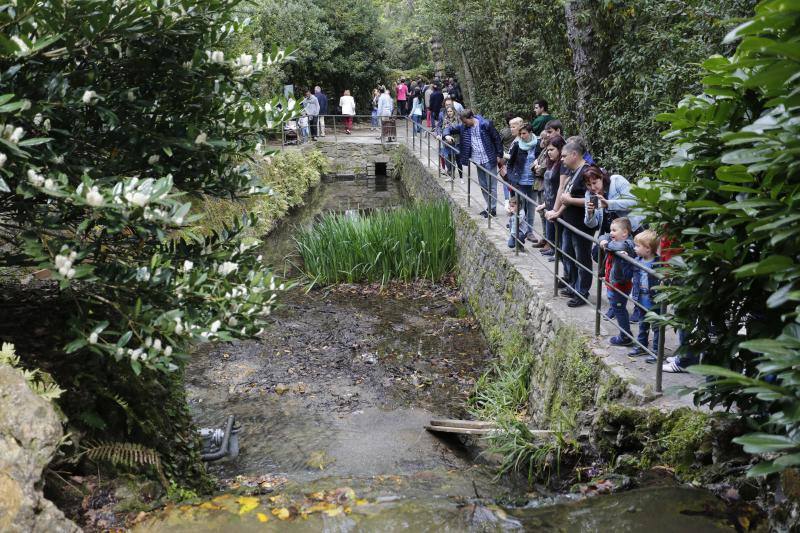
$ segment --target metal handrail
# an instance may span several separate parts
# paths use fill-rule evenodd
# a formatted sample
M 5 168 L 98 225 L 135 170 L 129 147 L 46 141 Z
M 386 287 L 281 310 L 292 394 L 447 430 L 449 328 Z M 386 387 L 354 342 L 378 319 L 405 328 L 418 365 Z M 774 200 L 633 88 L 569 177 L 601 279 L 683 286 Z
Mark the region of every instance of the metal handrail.
M 555 243 L 531 226 L 530 231 L 537 235 L 554 249 L 554 296 L 558 295 L 559 282 L 565 283 L 565 279 L 558 275 L 560 261 L 565 257 L 573 261 L 574 266 L 591 274 L 597 286 L 597 292 L 595 304 L 595 335 L 599 335 L 601 320 L 612 321 L 601 312 L 603 286 L 612 290 L 643 310 L 650 311 L 626 293 L 621 291 L 605 280 L 603 269 L 605 253 L 612 253 L 615 257 L 631 263 L 634 267 L 661 281 L 663 287 L 664 275 L 638 262 L 626 254 L 602 249 L 598 238 L 586 233 L 560 218 L 555 221 L 556 234 Z M 559 228 L 567 229 L 579 237 L 599 246 L 597 274 L 582 264 L 559 246 Z M 656 392 L 662 393 L 662 378 L 666 327 L 662 323 L 658 328 L 659 338 L 657 348 L 655 352 L 648 347 L 640 343 L 633 333 L 619 331 L 647 353 L 656 357 Z M 515 186 L 490 169 L 471 160 L 468 166 L 467 181 L 468 189 L 467 205 L 470 205 L 469 185 L 472 179 L 471 172 L 472 165 L 485 172 L 529 204 L 538 203 Z M 514 213 L 516 232 L 514 238 L 516 242 L 515 252 L 517 255 L 523 243 L 520 238 L 519 199 Z M 419 129 L 429 137 L 432 135 L 449 147 L 458 150 L 455 146 L 449 144 L 432 130 L 423 126 Z M 489 199 L 499 200 L 495 186 L 494 191 L 487 191 Z M 574 290 L 573 294 L 588 304 L 591 304 L 590 300 Z M 667 311 L 663 302 L 659 307 L 659 312 L 662 316 Z M 491 228 L 491 221 L 493 217 L 489 216 L 487 220 L 487 227 Z M 430 155 L 427 162 L 430 166 Z

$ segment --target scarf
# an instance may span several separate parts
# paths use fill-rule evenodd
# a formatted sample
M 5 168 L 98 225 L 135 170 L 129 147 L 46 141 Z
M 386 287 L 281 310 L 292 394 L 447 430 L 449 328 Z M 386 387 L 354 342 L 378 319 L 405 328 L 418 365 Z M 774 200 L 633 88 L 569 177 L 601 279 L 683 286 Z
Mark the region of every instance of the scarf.
M 533 135 L 530 142 L 525 142 L 520 136 L 518 139 L 518 145 L 519 149 L 526 151 L 526 152 L 532 150 L 535 146 L 539 140 Z

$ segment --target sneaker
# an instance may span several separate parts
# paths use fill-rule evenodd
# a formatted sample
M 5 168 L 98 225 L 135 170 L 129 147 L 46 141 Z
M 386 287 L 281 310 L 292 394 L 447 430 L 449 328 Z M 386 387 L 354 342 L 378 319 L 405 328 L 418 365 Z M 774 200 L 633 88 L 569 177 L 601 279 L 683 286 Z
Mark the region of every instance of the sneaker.
M 623 336 L 614 336 L 609 339 L 610 344 L 614 346 L 629 346 L 634 342 L 630 338 Z
M 514 236 L 509 237 L 509 238 L 507 243 L 509 248 L 513 248 L 512 249 L 516 247 L 516 240 Z
M 679 366 L 675 360 L 667 362 L 662 365 L 662 371 L 668 373 L 684 373 L 687 371 L 683 367 Z
M 656 363 L 657 361 L 657 357 L 653 355 L 649 355 L 645 358 L 645 362 L 651 364 Z
M 586 305 L 587 302 L 580 298 L 576 296 L 567 301 L 567 306 L 572 308 L 579 307 L 585 305 Z
M 627 355 L 630 357 L 637 357 L 648 354 L 649 353 L 642 348 L 643 347 L 637 346 L 633 349 L 634 350 L 629 351 Z
M 554 252 L 552 248 L 548 249 L 545 249 L 541 250 L 541 254 L 544 256 L 554 256 Z
M 562 288 L 558 291 L 560 295 L 568 297 L 572 297 L 574 294 L 573 290 L 570 288 Z
M 490 214 L 492 217 L 496 217 L 497 216 L 496 213 L 496 209 L 491 209 Z
M 488 218 L 489 215 L 487 210 L 484 210 L 480 212 L 479 215 L 484 218 Z
M 555 262 L 555 256 L 553 254 L 549 254 L 550 256 L 548 258 L 548 262 Z
M 537 241 L 536 237 L 532 233 L 528 233 L 526 236 L 526 240 L 538 244 L 539 242 L 543 243 L 542 246 L 536 246 L 534 247 L 539 247 L 546 246 L 546 242 L 542 240 Z

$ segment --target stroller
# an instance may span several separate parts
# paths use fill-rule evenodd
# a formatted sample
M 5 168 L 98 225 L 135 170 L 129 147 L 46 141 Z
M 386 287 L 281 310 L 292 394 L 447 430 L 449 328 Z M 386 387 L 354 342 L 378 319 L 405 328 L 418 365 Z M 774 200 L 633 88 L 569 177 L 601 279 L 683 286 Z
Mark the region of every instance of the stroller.
M 291 120 L 284 123 L 283 132 L 283 145 L 295 145 L 299 144 L 299 140 L 298 123 L 296 120 Z
M 387 142 L 392 142 L 396 141 L 397 134 L 396 131 L 396 120 L 393 115 L 392 117 L 381 117 L 382 135 L 383 138 L 386 138 Z

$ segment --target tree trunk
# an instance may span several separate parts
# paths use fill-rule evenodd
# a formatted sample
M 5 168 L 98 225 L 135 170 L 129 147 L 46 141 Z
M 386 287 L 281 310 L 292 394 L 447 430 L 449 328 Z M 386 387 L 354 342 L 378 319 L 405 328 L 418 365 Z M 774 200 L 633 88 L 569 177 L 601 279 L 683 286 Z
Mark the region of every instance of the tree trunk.
M 463 83 L 465 102 L 465 107 L 474 107 L 476 101 L 475 96 L 475 90 L 474 81 L 468 61 L 465 53 L 463 47 L 459 46 L 462 61 L 464 77 Z
M 437 35 L 430 38 L 430 46 L 432 58 L 434 66 L 434 76 L 443 79 L 446 74 L 445 70 L 446 66 L 442 41 Z
M 576 117 L 580 134 L 589 144 L 587 118 L 591 112 L 592 96 L 600 93 L 599 83 L 607 69 L 607 53 L 596 41 L 593 29 L 593 23 L 597 17 L 591 6 L 591 0 L 568 0 L 564 6 L 568 41 L 572 52 L 572 66 L 577 88 L 576 103 Z

